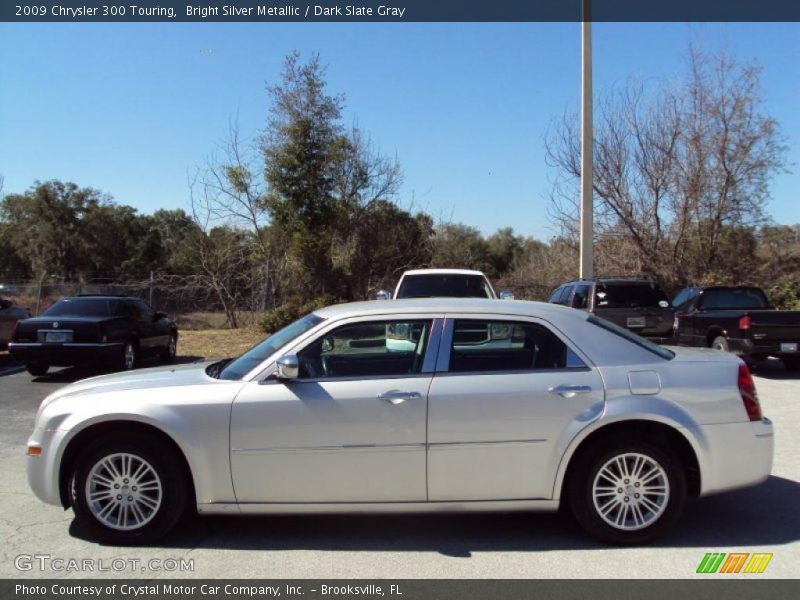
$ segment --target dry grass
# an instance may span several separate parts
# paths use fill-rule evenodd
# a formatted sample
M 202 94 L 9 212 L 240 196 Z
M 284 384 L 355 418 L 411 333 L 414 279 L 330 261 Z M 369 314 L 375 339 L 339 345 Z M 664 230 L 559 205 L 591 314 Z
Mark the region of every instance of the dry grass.
M 224 329 L 227 325 L 225 314 L 221 312 L 207 312 L 197 311 L 195 312 L 182 313 L 173 316 L 180 330 Z M 240 327 L 246 328 L 255 326 L 261 313 L 250 311 L 238 311 L 237 316 Z
M 236 329 L 181 330 L 179 330 L 178 356 L 189 356 L 209 358 L 220 358 L 237 356 L 265 338 L 265 334 L 257 329 Z

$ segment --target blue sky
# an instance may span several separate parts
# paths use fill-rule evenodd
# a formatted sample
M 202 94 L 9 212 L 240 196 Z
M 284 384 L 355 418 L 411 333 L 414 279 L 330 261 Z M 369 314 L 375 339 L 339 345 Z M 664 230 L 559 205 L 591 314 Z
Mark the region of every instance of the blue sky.
M 237 118 L 242 135 L 256 136 L 265 124 L 268 102 L 265 85 L 278 80 L 283 58 L 292 51 L 319 52 L 328 69 L 329 90 L 346 94 L 345 123 L 357 123 L 383 152 L 397 155 L 406 176 L 399 203 L 477 227 L 487 235 L 503 225 L 545 239 L 554 234 L 546 218 L 551 174 L 544 161 L 543 138 L 552 119 L 578 107 L 580 87 L 580 24 L 340 24 L 318 23 L 280 24 L 4 24 L 0 25 L 0 172 L 5 178 L 4 192 L 22 192 L 37 180 L 57 178 L 97 188 L 146 213 L 162 208 L 188 207 L 187 177 L 226 137 L 229 121 Z M 594 24 L 594 83 L 596 95 L 632 80 L 656 80 L 680 75 L 690 39 L 709 49 L 724 47 L 743 60 L 756 59 L 763 67 L 762 87 L 766 110 L 779 120 L 789 145 L 788 161 L 800 169 L 800 24 Z M 800 179 L 793 173 L 775 177 L 769 213 L 779 223 L 800 223 Z

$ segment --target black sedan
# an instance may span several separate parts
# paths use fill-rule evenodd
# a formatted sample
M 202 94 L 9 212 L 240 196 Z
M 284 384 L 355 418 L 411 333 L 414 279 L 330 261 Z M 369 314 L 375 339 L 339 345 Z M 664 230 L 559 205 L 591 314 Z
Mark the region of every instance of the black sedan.
M 9 351 L 14 358 L 25 363 L 28 371 L 35 376 L 44 375 L 51 366 L 97 365 L 102 363 L 121 370 L 133 369 L 139 358 L 150 356 L 169 362 L 175 358 L 178 334 L 176 325 L 166 314 L 154 311 L 147 303 L 137 298 L 96 295 L 62 298 L 39 316 L 19 321 L 9 344 Z

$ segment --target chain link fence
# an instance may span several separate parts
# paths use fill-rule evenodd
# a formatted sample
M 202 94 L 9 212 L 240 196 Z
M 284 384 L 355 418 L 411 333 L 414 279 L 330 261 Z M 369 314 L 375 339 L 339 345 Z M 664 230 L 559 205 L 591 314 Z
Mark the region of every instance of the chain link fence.
M 47 280 L 10 280 L 0 281 L 0 297 L 5 297 L 19 306 L 29 309 L 34 316 L 40 314 L 60 298 L 85 294 L 104 294 L 137 297 L 151 304 L 155 310 L 166 312 L 173 318 L 181 329 L 214 329 L 231 327 L 231 320 L 217 294 L 208 286 L 198 284 L 176 276 L 156 272 L 137 280 L 116 281 L 108 279 L 73 282 Z M 546 300 L 551 290 L 550 286 L 510 277 L 506 277 L 493 282 L 497 291 L 510 290 L 518 300 Z M 234 308 L 236 324 L 241 327 L 255 327 L 265 307 L 262 296 L 254 290 L 240 295 Z
M 203 286 L 165 281 L 157 272 L 145 279 L 132 281 L 91 280 L 82 282 L 13 280 L 0 282 L 0 295 L 17 305 L 29 309 L 34 316 L 40 314 L 62 297 L 91 294 L 103 294 L 136 297 L 148 302 L 156 310 L 168 313 L 182 329 L 204 329 L 229 327 L 230 323 L 221 305 L 211 290 Z M 237 321 L 240 326 L 250 327 L 256 323 L 259 312 L 246 305 L 237 307 Z

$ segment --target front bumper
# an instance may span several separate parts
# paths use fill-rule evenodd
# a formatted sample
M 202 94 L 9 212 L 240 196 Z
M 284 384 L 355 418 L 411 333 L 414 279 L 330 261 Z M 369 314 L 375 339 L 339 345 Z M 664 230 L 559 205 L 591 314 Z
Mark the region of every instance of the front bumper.
M 768 478 L 772 468 L 774 448 L 774 435 L 772 422 L 765 418 L 760 421 L 702 426 L 702 430 L 705 435 L 705 449 L 701 470 L 701 496 L 759 484 Z
M 48 504 L 62 506 L 62 501 L 59 486 L 59 467 L 61 454 L 57 451 L 60 445 L 56 441 L 66 433 L 60 430 L 48 430 L 36 427 L 28 441 L 28 448 L 32 445 L 39 446 L 42 450 L 39 456 L 26 456 L 26 467 L 28 483 L 37 498 Z
M 123 342 L 49 344 L 34 342 L 11 342 L 9 346 L 9 351 L 12 357 L 21 362 L 35 362 L 55 366 L 69 366 L 83 364 L 92 364 L 102 360 L 112 360 L 122 357 Z

